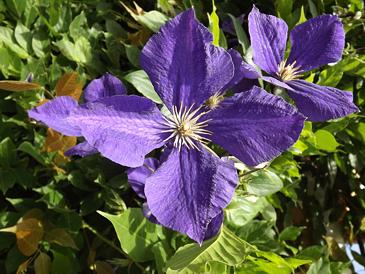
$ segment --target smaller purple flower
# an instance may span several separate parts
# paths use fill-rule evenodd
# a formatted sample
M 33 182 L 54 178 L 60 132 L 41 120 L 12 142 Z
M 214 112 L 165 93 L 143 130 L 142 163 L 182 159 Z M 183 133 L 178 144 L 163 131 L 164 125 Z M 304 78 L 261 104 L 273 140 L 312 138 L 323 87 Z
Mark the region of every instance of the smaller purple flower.
M 166 106 L 169 113 L 164 113 L 149 99 L 137 96 L 118 95 L 103 97 L 80 106 L 70 97 L 59 97 L 28 112 L 29 116 L 50 126 L 66 135 L 83 136 L 91 147 L 95 148 L 104 156 L 119 164 L 137 169 L 129 177 L 132 186 L 140 196 L 146 198 L 145 212 L 148 216 L 164 226 L 181 232 L 200 243 L 205 239 L 214 235 L 222 222 L 223 210 L 230 202 L 238 182 L 238 176 L 232 161 L 227 161 L 220 158 L 208 147 L 210 142 L 220 145 L 247 165 L 253 166 L 277 156 L 292 145 L 299 137 L 305 118 L 292 106 L 277 96 L 272 95 L 257 87 L 253 87 L 247 91 L 237 93 L 231 97 L 224 97 L 225 91 L 238 83 L 246 72 L 242 61 L 234 50 L 226 51 L 222 48 L 212 45 L 212 36 L 208 29 L 196 20 L 194 10 L 191 9 L 180 14 L 161 27 L 160 31 L 149 39 L 141 53 L 141 65 L 148 75 L 156 91 Z M 164 148 L 163 156 L 154 169 L 145 157 L 150 152 L 160 147 Z M 146 162 L 153 172 L 145 166 L 140 168 Z M 137 179 L 141 176 L 146 179 Z
M 258 9 L 254 6 L 249 15 L 249 30 L 253 52 L 253 60 L 259 67 L 271 76 L 262 76 L 259 72 L 252 78 L 260 78 L 272 84 L 286 89 L 289 95 L 294 101 L 300 112 L 301 112 L 312 121 L 323 121 L 342 117 L 359 110 L 353 102 L 352 93 L 344 91 L 331 87 L 320 86 L 300 79 L 303 73 L 326 64 L 336 62 L 341 58 L 345 40 L 345 36 L 343 26 L 338 17 L 331 15 L 322 15 L 311 19 L 295 27 L 290 33 L 291 50 L 288 59 L 284 59 L 284 54 L 286 47 L 288 28 L 287 24 L 283 20 L 273 16 L 260 13 Z M 250 70 L 255 70 L 252 66 Z

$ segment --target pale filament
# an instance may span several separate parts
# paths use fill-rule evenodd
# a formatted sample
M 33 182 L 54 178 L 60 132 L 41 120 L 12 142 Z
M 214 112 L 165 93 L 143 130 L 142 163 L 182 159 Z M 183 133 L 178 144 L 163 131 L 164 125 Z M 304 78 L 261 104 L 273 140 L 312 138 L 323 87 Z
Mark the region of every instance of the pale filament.
M 295 61 L 291 64 L 288 65 L 286 64 L 287 60 L 284 60 L 279 64 L 277 73 L 276 74 L 284 81 L 289 81 L 298 79 L 302 76 L 300 73 L 300 66 L 296 66 L 296 61 Z
M 164 125 L 168 127 L 167 129 L 162 131 L 163 132 L 171 133 L 169 137 L 164 140 L 167 141 L 174 138 L 173 145 L 180 150 L 184 144 L 188 149 L 193 148 L 200 150 L 195 142 L 201 143 L 201 144 L 205 145 L 211 140 L 201 135 L 211 135 L 212 133 L 208 130 L 205 129 L 210 119 L 198 122 L 200 118 L 206 114 L 206 112 L 199 113 L 202 107 L 193 110 L 193 104 L 189 108 L 183 107 L 181 103 L 179 111 L 176 105 L 172 107 L 172 117 L 164 117 L 165 122 Z

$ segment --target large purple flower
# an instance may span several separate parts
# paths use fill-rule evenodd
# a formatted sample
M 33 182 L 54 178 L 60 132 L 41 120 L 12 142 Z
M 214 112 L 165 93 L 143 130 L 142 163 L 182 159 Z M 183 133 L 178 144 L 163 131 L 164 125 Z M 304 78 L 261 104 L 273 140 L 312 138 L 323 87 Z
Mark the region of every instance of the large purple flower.
M 211 140 L 226 149 L 230 153 L 248 165 L 252 166 L 275 157 L 292 145 L 298 138 L 303 126 L 304 117 L 285 101 L 256 87 L 228 98 L 223 97 L 224 92 L 241 79 L 241 62 L 237 62 L 234 51 L 228 51 L 212 45 L 212 34 L 196 20 L 194 10 L 190 9 L 171 20 L 155 35 L 148 41 L 141 54 L 141 65 L 149 76 L 157 92 L 170 112 L 167 116 L 162 114 L 159 109 L 151 100 L 137 96 L 119 95 L 97 99 L 80 106 L 70 97 L 60 97 L 30 111 L 30 116 L 67 135 L 83 136 L 91 147 L 95 148 L 104 156 L 122 165 L 135 168 L 143 165 L 147 154 L 156 148 L 165 147 L 163 158 L 157 168 L 146 177 L 139 189 L 147 201 L 148 208 L 156 221 L 167 227 L 184 233 L 199 243 L 217 231 L 210 227 L 219 228 L 222 222 L 222 212 L 231 199 L 238 181 L 237 174 L 232 162 L 222 160 L 207 146 Z
M 291 51 L 288 58 L 284 60 L 284 54 L 286 47 L 288 28 L 287 24 L 282 20 L 274 16 L 263 14 L 254 6 L 249 15 L 249 30 L 253 52 L 253 60 L 259 67 L 271 76 L 263 76 L 256 71 L 256 75 L 251 75 L 251 79 L 260 78 L 277 86 L 287 89 L 288 94 L 295 102 L 299 110 L 312 121 L 323 121 L 342 117 L 359 110 L 353 103 L 352 93 L 344 91 L 331 87 L 320 86 L 300 79 L 302 73 L 326 64 L 338 61 L 341 57 L 345 41 L 345 36 L 343 26 L 338 17 L 331 15 L 322 15 L 311 19 L 295 27 L 290 33 Z M 255 70 L 252 66 L 251 70 Z

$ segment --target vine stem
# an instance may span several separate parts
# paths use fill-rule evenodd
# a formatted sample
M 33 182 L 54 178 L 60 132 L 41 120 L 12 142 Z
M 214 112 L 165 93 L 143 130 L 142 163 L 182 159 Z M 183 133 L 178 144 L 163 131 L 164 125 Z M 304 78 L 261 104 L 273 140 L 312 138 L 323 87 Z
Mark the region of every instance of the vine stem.
M 126 257 L 130 262 L 134 264 L 144 273 L 146 273 L 146 272 L 143 266 L 136 262 L 126 253 L 121 249 L 115 245 L 112 241 L 109 240 L 98 232 L 97 230 L 92 227 L 87 223 L 84 221 L 82 221 L 84 230 L 85 228 L 89 230 L 90 231 L 101 240 L 119 253 Z

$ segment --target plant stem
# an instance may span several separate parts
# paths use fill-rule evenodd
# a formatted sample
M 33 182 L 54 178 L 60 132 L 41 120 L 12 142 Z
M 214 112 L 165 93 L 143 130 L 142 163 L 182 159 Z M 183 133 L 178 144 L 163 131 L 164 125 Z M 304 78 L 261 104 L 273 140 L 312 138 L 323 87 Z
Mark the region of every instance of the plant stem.
M 96 236 L 105 243 L 111 247 L 119 253 L 126 257 L 130 262 L 135 264 L 143 273 L 146 273 L 144 267 L 138 263 L 133 261 L 133 259 L 126 253 L 121 249 L 115 245 L 112 241 L 108 240 L 107 238 L 102 235 L 96 230 L 84 221 L 83 222 L 83 228 L 85 228 L 92 232 Z

